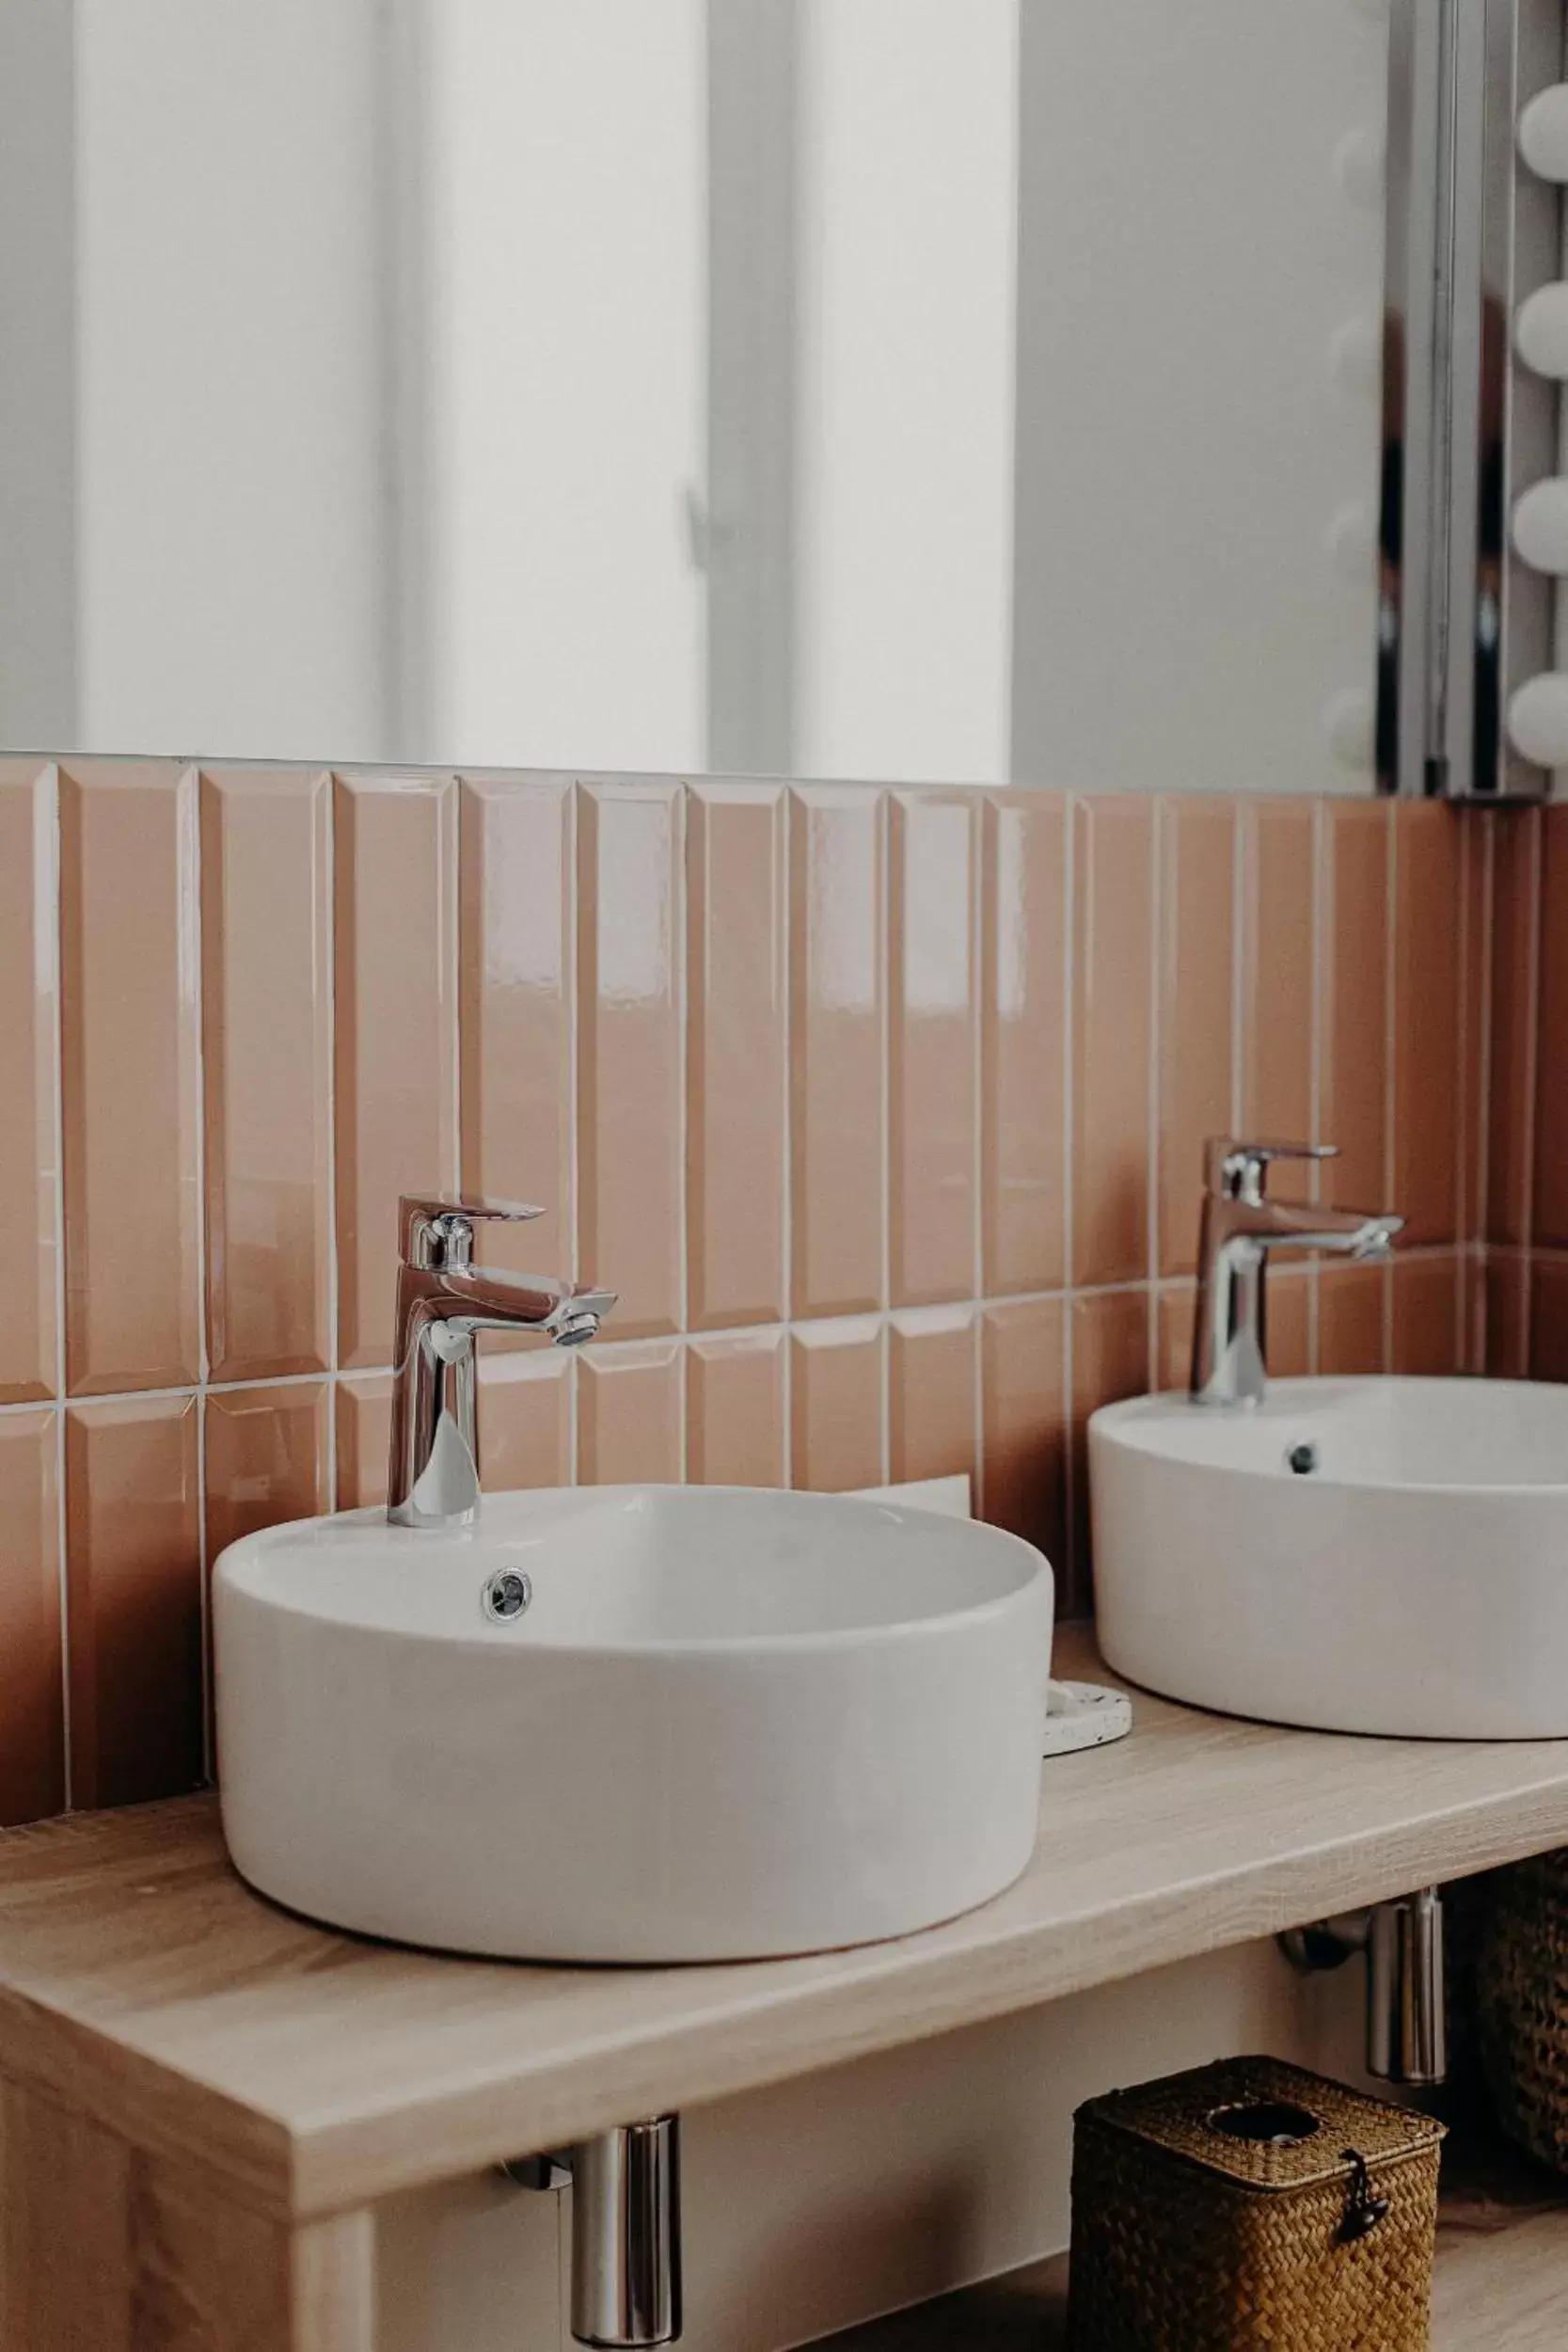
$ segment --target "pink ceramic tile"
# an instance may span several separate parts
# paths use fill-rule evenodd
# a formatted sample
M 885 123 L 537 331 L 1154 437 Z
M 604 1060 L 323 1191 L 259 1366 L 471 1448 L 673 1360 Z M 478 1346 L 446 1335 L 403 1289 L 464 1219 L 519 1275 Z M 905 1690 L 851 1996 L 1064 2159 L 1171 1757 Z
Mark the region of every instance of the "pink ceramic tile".
M 51 1411 L 0 1415 L 0 1826 L 28 1821 L 62 1811 L 65 1800 L 56 1418 Z
M 1302 1377 L 1311 1371 L 1311 1312 L 1316 1276 L 1306 1263 L 1298 1260 L 1291 1264 L 1276 1265 L 1269 1274 L 1266 1313 L 1266 1355 L 1270 1375 L 1275 1378 Z
M 983 1507 L 985 1518 L 1037 1544 L 1051 1561 L 1055 1573 L 1058 1608 L 1064 1612 L 1071 1597 L 1066 1516 L 1068 1432 L 1064 1301 L 1053 1298 L 1012 1302 L 986 1309 L 982 1320 L 983 1446 Z
M 399 1195 L 451 1190 L 456 1179 L 454 1081 L 455 1028 L 456 788 L 450 778 L 376 774 L 339 778 L 336 790 L 337 1195 L 340 1314 L 339 1360 L 347 1368 L 387 1363 L 392 1348 Z
M 330 1511 L 333 1505 L 328 1481 L 328 1388 L 325 1381 L 214 1391 L 206 1397 L 204 1424 L 207 1555 L 211 1565 L 228 1545 L 261 1528 Z
M 58 1277 L 56 1102 L 57 922 L 56 918 L 54 772 L 35 762 L 0 760 L 0 1189 L 14 1238 L 5 1316 L 0 1321 L 0 1404 L 51 1396 L 57 1387 L 56 1285 Z
M 1066 1125 L 1066 911 L 1067 803 L 1063 796 L 1022 791 L 989 795 L 984 811 L 982 1021 L 982 1161 L 983 1285 L 986 1295 L 1057 1288 L 1065 1281 Z
M 889 1114 L 890 1124 L 889 1240 L 893 1302 L 911 1306 L 974 1295 L 977 1279 L 976 1120 L 976 870 L 980 812 L 974 794 L 897 793 L 891 802 Z
M 1243 928 L 1240 1126 L 1248 1138 L 1312 1141 L 1316 1116 L 1313 1083 L 1316 994 L 1314 987 L 1314 914 L 1317 818 L 1313 803 L 1260 798 L 1243 803 L 1240 811 L 1243 869 Z
M 1193 1270 L 1196 1263 L 1206 1138 L 1233 1132 L 1234 926 L 1237 860 L 1237 813 L 1234 802 L 1194 797 L 1167 800 L 1161 811 L 1160 1066 L 1160 1268 L 1166 1275 Z
M 487 1493 L 524 1487 L 565 1486 L 571 1482 L 571 1356 L 566 1352 L 524 1343 L 528 1352 L 488 1353 L 480 1367 L 478 1410 L 483 1486 Z
M 1463 989 L 1464 901 L 1460 844 L 1469 813 L 1435 803 L 1400 804 L 1395 822 L 1394 1029 L 1394 1202 L 1405 1220 L 1405 1244 L 1449 1242 L 1457 1236 L 1460 1204 L 1460 1095 Z
M 1481 1241 L 1486 1234 L 1486 1183 L 1489 1154 L 1490 1014 L 1489 977 L 1491 949 L 1490 914 L 1497 813 L 1481 810 L 1461 829 L 1462 977 L 1459 1009 L 1461 1239 Z
M 890 1479 L 896 1483 L 965 1472 L 974 1480 L 977 1474 L 976 1354 L 974 1309 L 967 1307 L 912 1310 L 893 1318 L 890 1335 Z
M 1194 1330 L 1196 1316 L 1196 1292 L 1190 1281 L 1163 1284 L 1157 1299 L 1157 1386 L 1163 1391 L 1186 1391 L 1190 1384 Z
M 843 1491 L 884 1482 L 882 1438 L 883 1337 L 876 1317 L 861 1317 L 825 1322 L 798 1330 L 791 1341 L 791 1485 L 821 1491 Z
M 1480 1351 L 1484 1373 L 1489 1377 L 1524 1378 L 1530 1375 L 1530 1262 L 1527 1253 L 1503 1250 L 1492 1252 L 1484 1269 L 1483 1311 L 1484 1324 Z M 1549 1326 L 1545 1335 L 1549 1346 L 1552 1336 Z
M 342 1379 L 337 1384 L 335 1397 L 337 1471 L 337 1508 L 343 1510 L 385 1503 L 387 1500 L 392 1382 L 388 1375 L 367 1375 Z
M 1401 1375 L 1454 1375 L 1460 1368 L 1460 1264 L 1452 1258 L 1442 1255 L 1398 1260 L 1393 1269 L 1391 1371 Z
M 266 769 L 205 771 L 200 780 L 201 944 L 207 1217 L 207 1311 L 213 1377 L 233 1381 L 325 1369 L 331 1361 L 330 784 L 325 774 Z
M 644 1343 L 612 1347 L 600 1344 L 582 1350 L 578 1358 L 578 1484 L 606 1485 L 679 1482 L 683 1470 L 681 1351 L 678 1343 Z
M 1539 1037 L 1536 1064 L 1534 1160 L 1533 1236 L 1536 1244 L 1568 1245 L 1568 807 L 1559 806 L 1544 812 L 1539 943 Z
M 76 1395 L 194 1382 L 201 1369 L 198 1107 L 198 985 L 196 934 L 196 775 L 165 762 L 72 762 L 60 775 L 63 1107 L 68 1385 Z
M 1386 1371 L 1386 1311 L 1390 1269 L 1385 1266 L 1323 1264 L 1319 1276 L 1319 1370 L 1325 1375 L 1377 1374 Z
M 1325 961 L 1320 973 L 1323 1057 L 1322 1139 L 1338 1146 L 1340 1156 L 1324 1171 L 1324 1189 L 1331 1201 L 1373 1212 L 1391 1208 L 1392 1172 L 1388 1115 L 1390 930 L 1390 804 L 1347 801 L 1325 804 Z
M 1148 1270 L 1148 1199 L 1151 1126 L 1150 1076 L 1153 873 L 1155 803 L 1145 798 L 1105 796 L 1073 803 L 1074 906 L 1072 1279 L 1079 1287 L 1141 1278 Z
M 1530 1235 L 1531 1136 L 1534 1127 L 1537 1021 L 1537 959 L 1540 948 L 1543 814 L 1538 809 L 1497 814 L 1493 837 L 1492 1012 L 1488 1114 L 1490 1147 L 1486 1174 L 1487 1234 L 1492 1241 L 1522 1245 Z
M 614 1327 L 617 1337 L 673 1331 L 680 1327 L 683 1128 L 679 930 L 682 801 L 680 787 L 582 787 L 578 795 L 578 1216 L 581 1273 L 619 1293 Z
M 688 1349 L 688 1477 L 695 1484 L 779 1486 L 789 1482 L 784 1391 L 784 1340 L 777 1330 L 731 1338 L 692 1341 Z
M 885 808 L 881 797 L 866 787 L 803 788 L 791 793 L 791 1120 L 793 1184 L 793 1306 L 798 1316 L 854 1311 L 874 1308 L 883 1296 L 883 1212 L 885 1183 L 882 1137 Z
M 484 1261 L 515 1270 L 569 1274 L 575 1267 L 570 1119 L 573 1081 L 570 1029 L 571 939 L 570 787 L 562 778 L 465 776 L 459 790 L 461 1157 L 464 1185 L 472 1192 L 539 1205 L 544 1216 L 522 1226 L 494 1226 L 484 1235 Z M 525 1343 L 491 1339 L 492 1351 Z
M 1535 1260 L 1531 1272 L 1528 1359 L 1529 1375 L 1537 1380 L 1568 1381 L 1568 1257 L 1544 1256 Z
M 787 1057 L 785 989 L 787 800 L 783 787 L 710 784 L 691 788 L 688 807 L 688 929 L 687 1212 L 689 1325 L 696 1329 L 777 1320 L 784 1311 L 784 1243 Z
M 67 1417 L 66 1443 L 71 1779 L 73 1802 L 79 1808 L 137 1803 L 196 1787 L 202 1773 L 203 1730 L 198 1399 L 190 1395 L 78 1405 Z
M 1088 1613 L 1092 1606 L 1090 1482 L 1088 1472 L 1087 1422 L 1099 1406 L 1144 1392 L 1149 1388 L 1149 1299 L 1143 1292 L 1120 1292 L 1076 1297 L 1071 1304 L 1071 1386 L 1073 1446 L 1074 1548 L 1071 1614 Z

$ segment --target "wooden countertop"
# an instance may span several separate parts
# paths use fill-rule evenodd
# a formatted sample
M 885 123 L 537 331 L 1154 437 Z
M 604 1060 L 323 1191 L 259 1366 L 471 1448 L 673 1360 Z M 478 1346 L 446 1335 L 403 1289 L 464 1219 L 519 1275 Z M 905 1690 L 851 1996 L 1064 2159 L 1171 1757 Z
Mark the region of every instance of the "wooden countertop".
M 281 2221 L 341 2212 L 392 2190 L 467 2171 L 657 2110 L 679 2108 L 847 2060 L 1568 1842 L 1568 1741 L 1452 1745 L 1307 1734 L 1212 1717 L 1139 1695 L 1130 1740 L 1046 1764 L 1040 1836 L 1030 1869 L 1002 1899 L 953 1923 L 895 1943 L 786 1962 L 658 1970 L 539 1968 L 427 1956 L 325 1932 L 277 1910 L 246 1890 L 228 1866 L 212 1797 L 57 1821 L 0 1836 L 0 2071 L 155 2152 L 193 2154 L 240 2201 Z M 1058 1671 L 1102 1675 L 1080 1628 L 1058 1643 Z

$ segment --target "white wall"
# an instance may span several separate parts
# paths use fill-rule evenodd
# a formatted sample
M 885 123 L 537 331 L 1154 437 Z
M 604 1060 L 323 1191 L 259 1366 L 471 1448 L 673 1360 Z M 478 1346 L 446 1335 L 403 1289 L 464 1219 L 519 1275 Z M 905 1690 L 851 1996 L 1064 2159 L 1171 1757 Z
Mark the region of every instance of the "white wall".
M 797 11 L 800 137 L 797 412 L 796 760 L 804 774 L 995 782 L 1006 774 L 1010 607 L 1018 0 L 801 0 Z
M 1342 761 L 1330 739 L 1331 715 L 1344 695 L 1363 697 L 1369 737 L 1374 650 L 1382 230 L 1376 152 L 1386 114 L 1386 22 L 1342 0 L 1207 0 L 1200 9 L 1133 0 L 1023 0 L 1017 603 L 1012 764 L 1021 780 L 1053 786 L 1310 791 L 1370 788 L 1370 755 Z
M 705 466 L 705 76 L 703 0 L 433 0 L 427 14 L 429 184 L 429 505 L 434 622 L 432 738 L 443 759 L 675 770 L 704 762 L 704 593 L 687 536 L 684 494 L 702 489 Z
M 687 2115 L 685 2122 L 687 2352 L 772 2352 L 1065 2247 L 1072 2108 L 1096 2092 L 1220 2056 L 1260 2049 L 1305 2063 L 1341 2064 L 1359 2012 L 1359 1970 L 1303 1983 L 1270 1945 L 1245 1947 Z M 379 2211 L 379 2352 L 565 2352 L 569 2202 L 482 2178 L 391 2201 Z
M 185 0 L 77 0 L 77 115 L 81 740 L 97 748 L 325 758 L 382 755 L 384 526 L 379 427 L 373 0 L 271 0 L 265 8 Z

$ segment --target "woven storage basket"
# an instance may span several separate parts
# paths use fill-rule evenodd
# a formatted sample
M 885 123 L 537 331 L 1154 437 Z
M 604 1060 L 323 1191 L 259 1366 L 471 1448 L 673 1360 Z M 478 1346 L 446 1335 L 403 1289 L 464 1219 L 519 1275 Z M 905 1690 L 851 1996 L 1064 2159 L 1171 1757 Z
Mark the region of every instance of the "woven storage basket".
M 1490 1886 L 1491 1906 L 1476 1973 L 1475 1997 L 1482 2070 L 1498 2121 L 1507 2134 L 1538 2160 L 1560 2171 L 1568 2171 L 1568 1849 L 1543 1855 L 1497 1875 Z
M 1266 2058 L 1232 2059 L 1088 2102 L 1076 2116 L 1068 2352 L 1418 2352 L 1427 2345 L 1441 2125 Z

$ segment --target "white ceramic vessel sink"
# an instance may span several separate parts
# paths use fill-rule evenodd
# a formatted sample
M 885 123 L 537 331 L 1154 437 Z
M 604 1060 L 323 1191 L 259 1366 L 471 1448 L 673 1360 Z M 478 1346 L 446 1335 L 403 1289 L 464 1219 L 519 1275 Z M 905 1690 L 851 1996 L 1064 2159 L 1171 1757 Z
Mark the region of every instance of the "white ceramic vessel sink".
M 1195 1406 L 1182 1395 L 1147 1397 L 1100 1410 L 1089 1428 L 1098 1626 L 1105 1658 L 1131 1679 L 1193 1705 L 1307 1727 L 1410 1736 L 1488 1738 L 1568 1737 L 1568 1387 L 1466 1379 L 1329 1378 L 1273 1382 L 1264 1404 L 1251 1410 Z
M 224 1824 L 236 1867 L 261 1892 L 332 1924 L 425 1946 L 544 1960 L 647 1963 L 768 1956 L 898 1935 L 961 1913 L 995 1895 L 1022 1872 L 1034 1846 L 1052 1627 L 1053 1574 L 1033 1548 L 994 1529 L 885 1502 L 756 1490 L 643 1487 L 529 1491 L 487 1497 L 477 1526 L 451 1534 L 399 1529 L 369 1511 L 272 1529 L 230 1547 L 217 1565 L 214 1593 L 218 1730 Z M 487 1613 L 484 1596 L 497 1574 L 529 1580 L 529 1605 L 507 1621 Z

